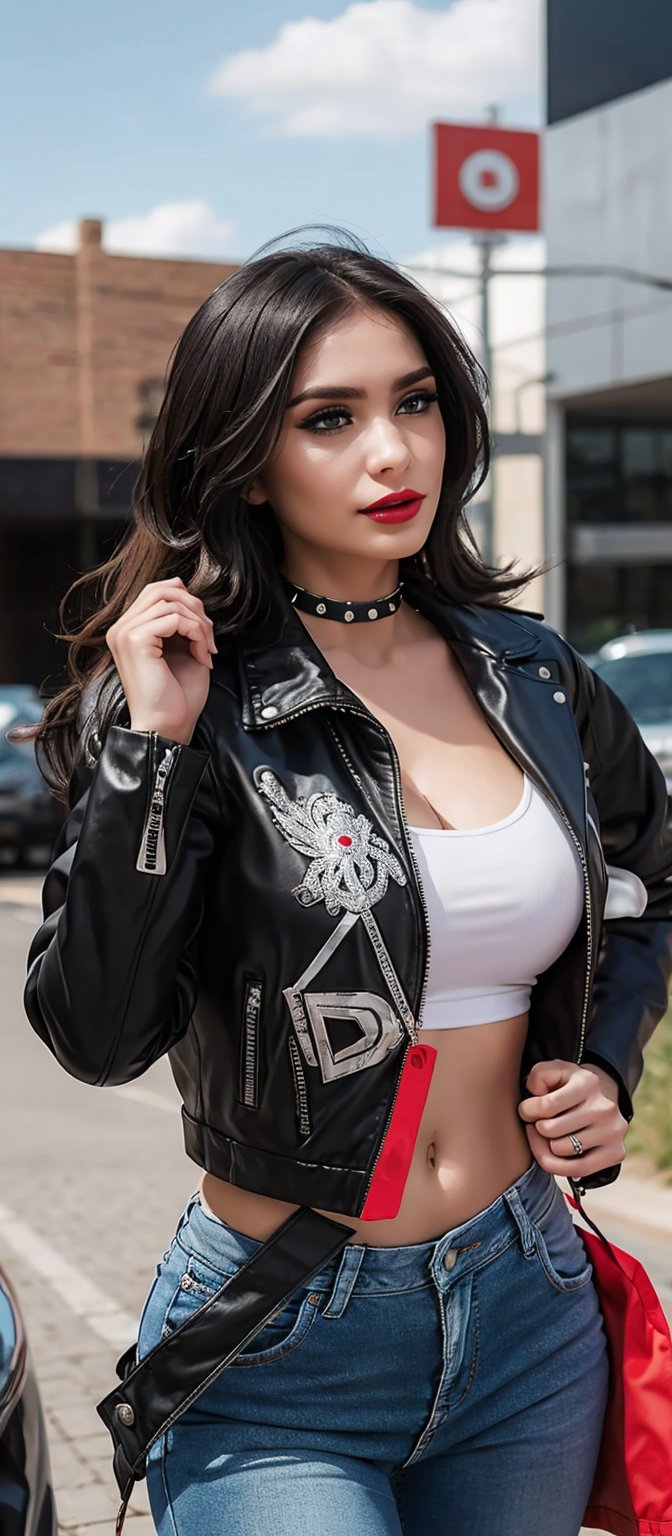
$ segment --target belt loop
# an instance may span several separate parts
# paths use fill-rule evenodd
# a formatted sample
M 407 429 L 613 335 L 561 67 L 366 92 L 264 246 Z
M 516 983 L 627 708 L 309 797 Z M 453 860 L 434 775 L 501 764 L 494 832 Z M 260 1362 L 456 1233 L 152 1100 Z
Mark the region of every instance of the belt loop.
M 335 1281 L 326 1307 L 322 1313 L 323 1318 L 338 1318 L 342 1316 L 349 1301 L 364 1257 L 365 1244 L 346 1244 L 343 1250 Z
M 527 1258 L 534 1252 L 536 1244 L 535 1232 L 529 1216 L 517 1190 L 513 1188 L 503 1192 L 503 1197 L 510 1209 L 520 1234 L 523 1254 Z
M 175 1237 L 178 1237 L 190 1220 L 191 1214 L 196 1204 L 200 1202 L 200 1195 L 197 1188 L 189 1198 L 179 1218 L 176 1230 Z

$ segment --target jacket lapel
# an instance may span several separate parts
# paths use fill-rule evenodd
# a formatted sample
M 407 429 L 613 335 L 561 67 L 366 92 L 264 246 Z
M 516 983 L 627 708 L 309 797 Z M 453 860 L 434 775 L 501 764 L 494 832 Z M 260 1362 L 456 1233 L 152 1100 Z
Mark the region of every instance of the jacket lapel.
M 405 597 L 431 622 L 450 644 L 489 723 L 508 751 L 565 813 L 584 850 L 586 845 L 584 771 L 582 754 L 569 697 L 559 681 L 540 675 L 538 657 L 544 650 L 540 630 L 526 622 L 525 615 L 517 610 L 489 609 L 484 605 L 455 604 L 418 570 L 405 577 Z M 262 629 L 236 637 L 244 729 L 249 730 L 281 723 L 288 715 L 323 704 L 347 703 L 348 694 L 280 588 L 269 593 L 269 614 Z

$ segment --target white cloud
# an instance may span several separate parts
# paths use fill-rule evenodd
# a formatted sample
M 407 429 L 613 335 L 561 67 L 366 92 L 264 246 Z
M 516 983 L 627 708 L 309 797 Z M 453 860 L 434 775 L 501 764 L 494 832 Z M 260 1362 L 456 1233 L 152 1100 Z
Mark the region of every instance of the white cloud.
M 224 59 L 208 82 L 212 93 L 244 101 L 251 115 L 276 114 L 276 129 L 281 135 L 341 137 L 366 134 L 386 139 L 420 131 L 431 119 L 481 119 L 490 103 L 504 104 L 525 114 L 528 123 L 538 115 L 540 60 L 540 0 L 457 0 L 444 12 L 427 10 L 409 0 L 356 0 L 339 15 L 327 21 L 311 17 L 285 23 L 266 47 L 245 49 Z
M 211 204 L 199 200 L 159 204 L 147 212 L 109 220 L 103 226 L 103 247 L 110 253 L 144 256 L 210 258 L 217 260 L 232 259 L 232 241 L 236 238 L 236 227 L 232 221 L 219 218 Z M 77 222 L 69 219 L 40 233 L 35 240 L 36 249 L 72 253 L 77 247 Z

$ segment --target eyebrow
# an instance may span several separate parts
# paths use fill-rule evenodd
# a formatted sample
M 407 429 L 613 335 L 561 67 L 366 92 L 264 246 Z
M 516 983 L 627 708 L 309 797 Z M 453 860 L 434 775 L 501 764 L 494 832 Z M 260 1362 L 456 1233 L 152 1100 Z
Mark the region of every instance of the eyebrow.
M 331 399 L 361 399 L 366 397 L 366 391 L 347 386 L 316 386 L 306 390 L 294 397 L 288 402 L 287 409 L 300 403 L 308 398 Z M 433 376 L 434 370 L 427 365 L 399 377 L 392 385 L 392 392 L 400 390 L 427 377 Z

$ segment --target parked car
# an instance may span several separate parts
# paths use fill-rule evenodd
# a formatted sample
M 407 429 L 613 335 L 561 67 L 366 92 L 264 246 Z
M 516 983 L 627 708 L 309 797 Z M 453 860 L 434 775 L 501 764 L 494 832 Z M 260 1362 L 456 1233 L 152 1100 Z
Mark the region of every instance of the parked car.
M 39 770 L 33 741 L 18 743 L 8 741 L 6 734 L 9 729 L 21 723 L 33 723 L 41 718 L 44 706 L 37 690 L 29 685 L 15 685 L 1 684 L 0 689 L 0 853 L 5 863 L 47 863 L 64 814 L 63 807 L 50 792 Z
M 590 659 L 590 664 L 624 702 L 634 718 L 647 745 L 660 764 L 666 776 L 668 791 L 672 792 L 672 628 L 629 633 L 606 642 Z
M 56 1536 L 57 1520 L 44 1415 L 18 1299 L 5 1271 L 0 1266 L 0 1531 L 3 1536 Z

